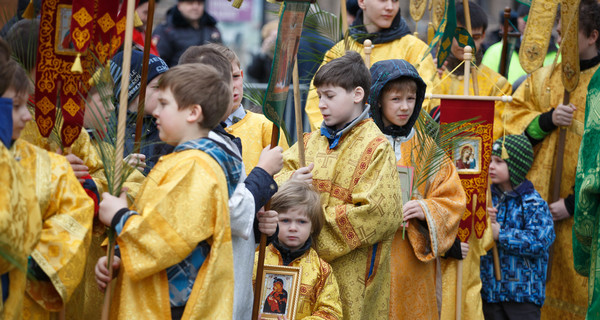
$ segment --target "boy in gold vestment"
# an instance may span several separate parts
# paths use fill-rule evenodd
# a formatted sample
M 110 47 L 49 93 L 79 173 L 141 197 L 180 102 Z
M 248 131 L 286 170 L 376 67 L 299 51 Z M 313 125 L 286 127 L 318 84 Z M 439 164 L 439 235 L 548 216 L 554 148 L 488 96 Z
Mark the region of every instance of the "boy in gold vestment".
M 398 174 L 396 170 L 394 153 L 388 141 L 368 115 L 370 107 L 366 103 L 371 84 L 370 73 L 358 53 L 350 51 L 345 55 L 326 64 L 316 73 L 314 82 L 320 97 L 319 107 L 325 122 L 320 130 L 309 133 L 298 143 L 304 143 L 307 167 L 300 167 L 297 143 L 284 153 L 284 167 L 276 179 L 280 183 L 292 178 L 309 181 L 320 193 L 326 222 L 314 245 L 319 256 L 331 265 L 339 285 L 344 319 L 370 319 L 386 315 L 388 311 L 390 286 L 390 255 L 392 239 L 401 222 L 402 213 Z
M 224 81 L 214 67 L 197 64 L 177 66 L 165 73 L 159 84 L 159 104 L 153 114 L 156 118 L 161 140 L 175 146 L 174 152 L 161 157 L 143 184 L 133 205 L 128 209 L 124 192 L 117 198 L 104 192 L 99 215 L 101 222 L 116 229 L 119 250 L 113 268 L 122 264 L 117 276 L 111 310 L 111 319 L 196 319 L 202 317 L 208 319 L 228 319 L 232 318 L 233 298 L 233 262 L 228 200 L 239 180 L 242 169 L 241 161 L 220 148 L 213 140 L 207 138 L 209 131 L 217 125 L 231 102 L 230 81 Z M 112 279 L 107 278 L 106 258 L 101 258 L 96 265 L 96 275 L 101 288 Z M 216 294 L 215 288 L 221 288 Z
M 586 97 L 590 80 L 600 65 L 600 56 L 597 52 L 600 48 L 600 5 L 595 1 L 581 1 L 579 17 L 578 45 L 580 64 L 580 70 L 578 84 L 570 94 L 569 104 L 563 104 L 564 88 L 562 81 L 562 65 L 548 66 L 539 69 L 532 73 L 516 91 L 513 96 L 513 102 L 508 105 L 505 110 L 507 134 L 526 134 L 534 147 L 535 154 L 533 164 L 527 176 L 543 199 L 547 201 L 555 222 L 556 239 L 553 245 L 552 257 L 549 266 L 549 278 L 546 288 L 546 298 L 542 311 L 542 319 L 585 319 L 588 302 L 587 279 L 577 274 L 573 268 L 572 236 L 574 201 L 573 189 L 575 182 L 577 161 L 582 137 L 578 129 L 583 127 L 585 115 Z M 566 139 L 561 177 L 556 177 L 556 156 L 560 127 L 566 127 Z M 558 201 L 551 198 L 555 179 L 560 179 L 560 197 Z M 561 18 L 557 30 L 559 35 L 566 29 Z

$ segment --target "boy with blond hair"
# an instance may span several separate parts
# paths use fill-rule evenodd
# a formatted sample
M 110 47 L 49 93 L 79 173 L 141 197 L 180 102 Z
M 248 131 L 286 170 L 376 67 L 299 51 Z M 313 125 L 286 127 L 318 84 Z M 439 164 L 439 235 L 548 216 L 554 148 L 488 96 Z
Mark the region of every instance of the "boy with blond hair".
M 370 319 L 375 315 L 387 314 L 389 305 L 390 283 L 390 256 L 392 239 L 401 222 L 402 212 L 398 173 L 396 169 L 394 152 L 386 138 L 369 117 L 370 107 L 365 104 L 369 95 L 372 78 L 359 53 L 350 51 L 344 56 L 336 59 L 321 67 L 315 76 L 314 82 L 320 97 L 319 108 L 324 119 L 323 126 L 320 131 L 314 131 L 304 136 L 300 143 L 304 143 L 307 167 L 300 167 L 297 143 L 284 153 L 284 167 L 276 179 L 280 184 L 291 178 L 309 182 L 320 192 L 326 222 L 314 245 L 319 256 L 331 265 L 340 287 L 344 319 Z
M 230 86 L 213 67 L 196 64 L 175 67 L 163 75 L 159 87 L 159 104 L 154 112 L 161 140 L 176 147 L 173 153 L 163 156 L 149 174 L 130 210 L 124 192 L 118 198 L 104 192 L 99 217 L 104 224 L 115 228 L 120 253 L 112 267 L 123 266 L 118 273 L 111 311 L 111 319 L 127 319 L 133 314 L 144 319 L 228 319 L 232 318 L 233 300 L 233 263 L 231 234 L 227 202 L 239 180 L 242 169 L 241 161 L 227 152 L 206 136 L 218 124 L 231 100 Z M 98 268 L 107 266 L 104 258 L 96 265 L 98 283 L 111 281 Z M 221 288 L 217 293 L 213 288 Z
M 273 123 L 267 119 L 264 115 L 245 110 L 241 104 L 243 97 L 243 80 L 244 76 L 239 59 L 234 51 L 222 45 L 212 43 L 205 46 L 219 50 L 230 62 L 232 67 L 233 99 L 232 108 L 225 121 L 227 132 L 241 139 L 242 147 L 242 155 L 246 170 L 248 175 L 257 164 L 264 148 L 270 147 Z M 289 147 L 284 134 L 280 134 L 278 145 L 285 150 Z

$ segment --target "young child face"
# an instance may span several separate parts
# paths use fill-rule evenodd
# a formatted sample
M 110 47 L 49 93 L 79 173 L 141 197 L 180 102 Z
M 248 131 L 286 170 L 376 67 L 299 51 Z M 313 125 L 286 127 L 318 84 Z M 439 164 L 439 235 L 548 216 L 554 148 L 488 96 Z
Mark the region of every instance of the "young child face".
M 319 98 L 319 108 L 324 120 L 325 124 L 338 130 L 342 128 L 346 124 L 353 120 L 360 115 L 362 111 L 357 104 L 360 104 L 364 95 L 362 88 L 358 87 L 348 93 L 344 88 L 330 85 L 325 85 L 317 88 L 317 94 Z
M 287 246 L 290 250 L 295 251 L 302 247 L 310 236 L 312 228 L 312 224 L 305 211 L 305 208 L 299 206 L 289 209 L 288 211 L 279 213 L 278 215 L 279 223 L 278 221 L 279 231 L 278 238 L 280 242 Z
M 101 95 L 99 91 L 94 91 L 88 95 L 86 107 L 84 115 L 84 127 L 88 129 L 94 129 L 99 132 L 106 132 L 106 128 L 112 114 L 114 107 L 110 98 L 105 99 L 108 104 L 106 107 L 103 103 Z
M 490 178 L 493 184 L 497 184 L 502 190 L 511 190 L 510 178 L 507 163 L 500 157 L 492 155 L 490 164 L 489 168 L 489 172 Z
M 160 74 L 150 81 L 147 85 L 145 100 L 144 113 L 148 115 L 152 115 L 157 106 L 158 102 L 158 83 L 163 74 Z
M 2 98 L 8 98 L 13 99 L 13 108 L 12 112 L 13 126 L 12 139 L 14 140 L 18 139 L 27 122 L 31 120 L 32 118 L 31 114 L 27 108 L 28 94 L 26 93 L 17 93 L 13 87 L 9 87 L 2 96 Z
M 232 89 L 233 95 L 233 106 L 231 110 L 228 110 L 227 115 L 231 114 L 231 112 L 235 111 L 240 106 L 243 96 L 243 75 L 242 71 L 236 62 L 232 62 L 232 77 L 233 91 Z
M 387 90 L 382 96 L 381 102 L 383 114 L 383 122 L 386 127 L 390 125 L 402 126 L 406 125 L 412 114 L 416 103 L 416 92 L 411 92 L 407 90 Z
M 184 137 L 181 129 L 188 124 L 186 119 L 187 115 L 186 109 L 179 110 L 178 105 L 169 87 L 162 90 L 158 89 L 158 104 L 153 113 L 153 116 L 157 119 L 156 124 L 159 131 L 159 136 L 161 140 L 171 145 L 177 145 L 181 142 L 183 142 Z
M 358 0 L 359 7 L 363 10 L 363 22 L 368 32 L 377 32 L 390 27 L 400 8 L 399 1 L 397 0 Z

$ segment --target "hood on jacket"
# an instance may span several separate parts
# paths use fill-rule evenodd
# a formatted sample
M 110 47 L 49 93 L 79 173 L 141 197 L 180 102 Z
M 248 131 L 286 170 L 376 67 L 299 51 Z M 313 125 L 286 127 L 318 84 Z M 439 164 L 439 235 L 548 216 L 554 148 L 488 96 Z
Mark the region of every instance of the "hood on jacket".
M 394 137 L 401 136 L 407 136 L 410 132 L 416 121 L 419 116 L 425 96 L 426 84 L 419 75 L 416 69 L 410 63 L 405 60 L 399 59 L 393 59 L 376 62 L 370 69 L 372 79 L 371 92 L 369 98 L 369 102 L 371 106 L 371 111 L 374 121 L 383 133 Z M 413 79 L 417 85 L 417 91 L 415 105 L 413 112 L 407 123 L 403 126 L 391 125 L 384 128 L 382 106 L 380 102 L 382 91 L 386 84 L 392 81 L 403 77 Z
M 178 28 L 184 28 L 191 27 L 190 23 L 187 20 L 178 9 L 176 5 L 167 10 L 167 19 L 168 23 Z M 212 16 L 205 10 L 203 14 L 200 18 L 199 23 L 200 26 L 209 26 L 214 27 L 217 23 L 216 19 Z
M 350 36 L 356 41 L 363 44 L 364 40 L 369 39 L 371 40 L 373 44 L 377 44 L 389 42 L 399 39 L 406 35 L 411 34 L 410 28 L 408 26 L 405 19 L 401 15 L 401 11 L 399 10 L 390 27 L 388 28 L 372 34 L 368 33 L 363 22 L 363 10 L 358 10 L 357 16 L 348 31 Z

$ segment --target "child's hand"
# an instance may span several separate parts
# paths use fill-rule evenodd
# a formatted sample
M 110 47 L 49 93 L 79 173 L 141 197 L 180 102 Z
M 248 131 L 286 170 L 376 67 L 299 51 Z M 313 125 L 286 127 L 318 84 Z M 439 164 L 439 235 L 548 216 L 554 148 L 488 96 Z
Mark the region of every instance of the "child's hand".
M 573 118 L 573 114 L 576 108 L 573 104 L 566 105 L 560 104 L 555 108 L 555 110 L 552 114 L 552 122 L 557 126 L 570 126 Z
M 460 244 L 461 250 L 461 254 L 463 259 L 466 259 L 469 249 L 469 244 L 466 242 L 461 242 Z
M 262 150 L 257 166 L 264 170 L 272 176 L 279 172 L 283 166 L 283 158 L 282 154 L 283 150 L 280 146 L 276 146 L 272 150 L 269 145 Z
M 268 236 L 272 236 L 276 232 L 278 223 L 278 213 L 272 210 L 266 211 L 262 207 L 258 212 L 259 228 L 260 232 Z
M 116 197 L 106 192 L 105 191 L 102 195 L 103 200 L 99 203 L 99 212 L 98 216 L 100 221 L 107 226 L 111 226 L 111 223 L 114 216 L 120 209 L 128 207 L 127 198 L 127 188 L 123 188 L 119 197 Z
M 291 179 L 297 180 L 299 181 L 303 181 L 307 183 L 312 184 L 312 180 L 313 174 L 312 176 L 312 171 L 314 167 L 314 163 L 310 163 L 307 167 L 302 167 L 297 170 L 292 174 Z
M 493 235 L 493 239 L 496 241 L 498 241 L 499 238 L 500 224 L 496 222 L 492 222 L 491 226 L 492 228 Z
M 405 222 L 406 222 L 411 219 L 415 218 L 419 220 L 424 221 L 425 220 L 425 216 L 421 206 L 418 201 L 414 200 L 409 200 L 403 207 L 403 217 Z
M 88 175 L 89 175 L 89 169 L 80 158 L 71 153 L 65 156 L 65 157 L 69 163 L 70 163 L 76 177 L 80 183 L 84 183 L 86 181 L 82 178 Z M 56 153 L 62 155 L 62 152 L 59 148 L 56 152 Z
M 498 222 L 497 221 L 497 214 L 498 210 L 496 208 L 492 207 L 488 207 L 487 210 L 489 216 L 492 223 Z
M 144 171 L 144 170 L 147 166 L 145 162 L 146 158 L 147 157 L 143 154 L 137 153 L 132 153 L 127 156 L 124 160 L 127 164 L 136 169 L 142 172 Z
M 100 291 L 104 292 L 108 283 L 112 280 L 109 276 L 109 270 L 107 266 L 107 257 L 103 255 L 98 261 L 95 267 L 95 276 L 97 284 Z M 112 262 L 113 274 L 113 278 L 117 276 L 117 271 L 120 266 L 120 258 L 117 256 L 113 256 Z

